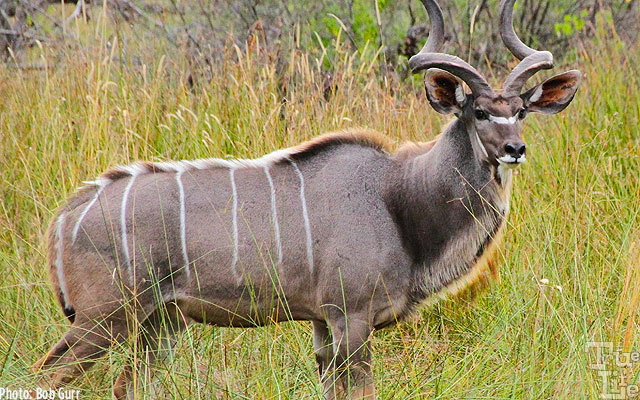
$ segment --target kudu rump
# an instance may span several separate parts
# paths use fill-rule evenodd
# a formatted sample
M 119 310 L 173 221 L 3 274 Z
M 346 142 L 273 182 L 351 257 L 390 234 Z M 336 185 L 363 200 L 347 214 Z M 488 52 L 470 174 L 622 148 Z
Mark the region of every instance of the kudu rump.
M 502 90 L 493 90 L 480 73 L 458 57 L 441 53 L 444 27 L 441 10 L 433 0 L 422 0 L 431 20 L 431 33 L 423 49 L 409 60 L 414 72 L 426 69 L 425 84 L 428 101 L 436 111 L 457 116 L 434 143 L 406 145 L 394 154 L 387 153 L 383 140 L 372 132 L 352 131 L 327 135 L 255 160 L 208 159 L 157 163 L 143 162 L 115 168 L 86 185 L 59 210 L 48 233 L 52 281 L 61 304 L 72 325 L 68 332 L 34 367 L 47 375 L 47 385 L 61 386 L 88 367 L 113 344 L 128 339 L 132 314 L 141 325 L 140 346 L 156 358 L 192 320 L 220 326 L 247 327 L 283 320 L 312 320 L 315 352 L 327 398 L 374 398 L 369 337 L 373 330 L 391 325 L 411 312 L 421 301 L 442 291 L 454 291 L 487 273 L 509 210 L 512 169 L 525 161 L 526 148 L 521 136 L 522 122 L 529 112 L 552 114 L 563 110 L 573 98 L 581 78 L 579 71 L 565 71 L 522 93 L 525 82 L 539 70 L 552 68 L 552 54 L 526 47 L 512 31 L 513 0 L 501 1 L 500 30 L 505 46 L 521 61 L 507 78 Z M 114 393 L 117 398 L 132 396 L 134 366 L 127 366 L 115 383 Z

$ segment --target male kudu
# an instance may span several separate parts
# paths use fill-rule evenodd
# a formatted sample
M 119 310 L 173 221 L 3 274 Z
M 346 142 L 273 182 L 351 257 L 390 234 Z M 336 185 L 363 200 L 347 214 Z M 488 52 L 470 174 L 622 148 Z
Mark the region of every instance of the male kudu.
M 525 161 L 525 145 L 521 137 L 522 121 L 529 112 L 556 113 L 568 106 L 581 80 L 579 71 L 564 72 L 522 93 L 525 82 L 538 70 L 552 68 L 552 54 L 531 49 L 518 40 L 512 27 L 513 0 L 502 0 L 500 29 L 504 44 L 521 61 L 507 78 L 502 90 L 493 90 L 479 72 L 457 57 L 441 53 L 444 27 L 441 10 L 434 0 L 422 0 L 431 19 L 431 35 L 421 52 L 409 60 L 413 71 L 426 70 L 425 84 L 428 101 L 436 111 L 457 116 L 433 144 L 410 144 L 391 155 L 382 140 L 375 132 L 352 131 L 329 135 L 253 160 L 207 159 L 175 162 L 143 163 L 117 167 L 85 186 L 59 209 L 48 233 L 52 283 L 72 328 L 34 367 L 48 376 L 48 385 L 61 386 L 88 367 L 114 343 L 128 339 L 131 315 L 143 326 L 140 345 L 153 359 L 172 343 L 176 334 L 193 321 L 223 326 L 246 327 L 284 320 L 310 320 L 313 325 L 313 341 L 326 397 L 374 398 L 369 337 L 372 331 L 396 323 L 427 298 L 443 291 L 455 291 L 487 272 L 508 214 L 513 168 Z M 128 366 L 115 383 L 114 394 L 121 399 L 131 394 L 132 366 Z M 462 81 L 471 89 L 466 93 Z

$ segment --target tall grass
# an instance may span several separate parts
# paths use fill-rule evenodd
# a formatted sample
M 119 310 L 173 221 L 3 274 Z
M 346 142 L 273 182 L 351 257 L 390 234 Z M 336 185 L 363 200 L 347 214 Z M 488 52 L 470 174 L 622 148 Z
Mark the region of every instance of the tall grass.
M 306 140 L 322 132 L 358 126 L 380 130 L 396 142 L 433 139 L 446 121 L 430 109 L 417 82 L 395 82 L 376 76 L 379 52 L 372 48 L 355 55 L 342 51 L 339 39 L 334 45 L 333 78 L 328 90 L 325 83 L 323 54 L 311 56 L 297 49 L 288 55 L 288 68 L 282 71 L 257 45 L 245 54 L 231 50 L 225 63 L 212 72 L 211 80 L 191 83 L 184 66 L 161 60 L 137 66 L 119 63 L 117 35 L 107 47 L 103 30 L 95 29 L 96 52 L 74 52 L 44 71 L 24 71 L 0 64 L 0 272 L 0 386 L 33 387 L 36 379 L 27 368 L 65 333 L 67 325 L 49 287 L 43 235 L 55 208 L 82 183 L 110 166 L 139 159 L 161 160 L 206 157 L 253 157 Z M 603 388 L 586 345 L 591 341 L 609 341 L 626 349 L 638 348 L 637 309 L 640 298 L 640 269 L 638 231 L 640 204 L 640 101 L 638 51 L 604 35 L 577 52 L 577 64 L 586 77 L 571 107 L 557 116 L 529 116 L 525 130 L 531 160 L 517 174 L 505 246 L 501 253 L 501 281 L 471 302 L 445 301 L 422 309 L 415 318 L 373 335 L 375 384 L 380 398 L 486 398 L 567 399 L 598 398 Z M 311 326 L 306 323 L 284 323 L 263 328 L 240 330 L 193 326 L 180 340 L 175 358 L 159 374 L 159 385 L 168 398 L 289 399 L 321 397 L 311 345 Z M 68 387 L 81 389 L 81 398 L 110 398 L 111 387 L 132 347 L 126 344 L 110 352 L 91 372 Z M 54 60 L 47 48 L 35 52 L 45 63 Z M 638 381 L 637 365 L 624 373 Z

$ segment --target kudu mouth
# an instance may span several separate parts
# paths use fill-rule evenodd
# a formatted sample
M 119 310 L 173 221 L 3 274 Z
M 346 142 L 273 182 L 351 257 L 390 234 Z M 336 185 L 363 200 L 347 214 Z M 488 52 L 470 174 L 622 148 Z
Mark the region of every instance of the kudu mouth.
M 514 168 L 526 162 L 526 156 L 524 155 L 517 157 L 517 158 L 511 155 L 504 155 L 496 159 L 499 165 L 504 166 L 506 166 Z
M 526 162 L 526 145 L 522 142 L 519 141 L 515 142 L 510 142 L 505 145 L 504 150 L 505 154 L 501 156 L 496 158 L 499 165 L 506 166 L 517 166 L 522 163 Z

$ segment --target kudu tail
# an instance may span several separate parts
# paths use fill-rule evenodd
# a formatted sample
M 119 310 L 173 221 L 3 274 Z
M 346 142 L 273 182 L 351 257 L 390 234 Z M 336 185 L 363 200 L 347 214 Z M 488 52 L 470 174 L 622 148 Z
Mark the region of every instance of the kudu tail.
M 48 228 L 47 235 L 47 256 L 49 268 L 49 273 L 54 292 L 64 314 L 71 323 L 73 323 L 75 319 L 75 311 L 71 305 L 66 302 L 60 283 L 60 280 L 58 276 L 58 269 L 59 267 L 57 261 L 60 259 L 58 254 L 61 249 L 59 245 L 58 227 L 61 216 L 65 215 L 64 209 L 60 208 L 55 214 Z
M 49 273 L 53 288 L 55 294 L 66 318 L 72 323 L 74 322 L 76 313 L 73 306 L 67 297 L 67 291 L 65 283 L 60 281 L 65 279 L 62 262 L 65 243 L 63 243 L 65 218 L 69 211 L 90 200 L 94 194 L 87 188 L 82 188 L 56 211 L 48 228 L 47 235 L 47 254 L 49 269 Z

